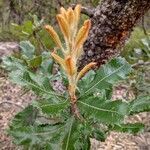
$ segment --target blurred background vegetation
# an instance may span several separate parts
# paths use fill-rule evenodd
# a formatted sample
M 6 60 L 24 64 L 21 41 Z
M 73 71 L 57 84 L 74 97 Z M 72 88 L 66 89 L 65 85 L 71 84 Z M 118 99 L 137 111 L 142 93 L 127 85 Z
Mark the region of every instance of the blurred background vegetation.
M 0 0 L 0 41 L 4 41 L 9 40 L 14 41 L 23 40 L 25 37 L 25 33 L 26 35 L 32 33 L 32 27 L 33 19 L 36 15 L 39 20 L 44 19 L 45 21 L 54 25 L 56 23 L 55 20 L 55 16 L 61 6 L 66 7 L 71 4 L 81 3 L 82 5 L 87 6 L 95 6 L 98 4 L 99 0 Z M 42 35 L 41 37 L 45 35 L 41 33 Z M 21 30 L 23 31 L 25 32 L 21 32 Z
M 92 7 L 96 7 L 100 0 L 0 0 L 0 42 L 11 41 L 19 42 L 25 40 L 29 40 L 35 46 L 38 51 L 42 51 L 47 50 L 53 48 L 54 45 L 46 31 L 42 28 L 44 24 L 48 23 L 52 25 L 57 29 L 57 26 L 55 16 L 61 6 L 66 7 L 72 4 L 80 3 L 84 6 Z M 150 92 L 150 84 L 148 84 L 150 79 L 148 75 L 150 74 L 150 69 L 149 65 L 147 65 L 150 60 L 150 12 L 148 12 L 142 19 L 134 29 L 131 36 L 126 45 L 123 49 L 121 55 L 126 58 L 128 62 L 136 68 L 134 72 L 130 77 L 129 83 L 136 93 L 137 94 L 141 94 Z M 88 16 L 82 15 L 82 22 Z

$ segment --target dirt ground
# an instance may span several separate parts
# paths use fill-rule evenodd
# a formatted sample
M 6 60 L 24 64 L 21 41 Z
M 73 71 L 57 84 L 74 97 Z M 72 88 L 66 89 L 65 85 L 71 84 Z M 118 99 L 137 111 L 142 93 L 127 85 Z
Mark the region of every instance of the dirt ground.
M 21 96 L 23 92 L 21 88 L 21 87 L 18 86 L 10 82 L 8 76 L 7 78 L 7 74 L 0 70 L 0 150 L 19 150 L 21 149 L 13 144 L 11 139 L 7 134 L 6 130 L 10 122 L 14 115 L 31 102 L 31 99 L 35 96 L 31 93 L 28 93 L 22 96 Z M 92 146 L 91 150 L 150 150 L 150 113 L 142 113 L 126 119 L 129 122 L 140 122 L 145 123 L 146 127 L 144 132 L 135 136 L 128 134 L 112 132 L 110 134 L 107 138 L 105 142 L 100 142 L 93 139 L 91 139 L 92 145 Z M 119 97 L 124 93 L 124 91 L 116 90 L 114 94 L 114 96 Z

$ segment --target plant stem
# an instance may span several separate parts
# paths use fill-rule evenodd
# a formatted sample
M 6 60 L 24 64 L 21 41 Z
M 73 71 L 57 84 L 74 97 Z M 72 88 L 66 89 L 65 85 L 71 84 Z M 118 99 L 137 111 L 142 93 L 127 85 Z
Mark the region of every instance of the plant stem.
M 72 115 L 76 116 L 74 117 L 80 120 L 82 120 L 79 110 L 77 106 L 77 98 L 75 92 L 76 94 L 76 81 L 74 76 L 70 76 L 68 77 L 69 81 L 69 90 L 68 88 L 70 97 L 71 103 L 70 101 L 71 105 L 71 111 Z
M 75 103 L 71 103 L 71 111 L 72 115 L 76 116 L 74 117 L 80 120 L 82 120 L 79 110 L 77 106 L 76 101 Z

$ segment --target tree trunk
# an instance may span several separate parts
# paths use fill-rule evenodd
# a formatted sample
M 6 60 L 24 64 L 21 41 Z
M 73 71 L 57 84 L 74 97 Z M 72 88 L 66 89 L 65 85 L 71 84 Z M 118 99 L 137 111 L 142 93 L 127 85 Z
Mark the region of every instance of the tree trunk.
M 88 63 L 94 61 L 92 62 L 97 62 L 97 67 L 99 67 L 112 57 L 119 54 L 119 53 L 121 49 L 124 45 L 130 34 L 137 22 L 145 13 L 150 7 L 150 0 L 103 0 L 103 2 L 97 6 L 92 17 L 91 16 L 92 26 L 88 38 L 84 45 L 84 52 L 85 52 L 79 63 L 79 65 L 80 69 Z

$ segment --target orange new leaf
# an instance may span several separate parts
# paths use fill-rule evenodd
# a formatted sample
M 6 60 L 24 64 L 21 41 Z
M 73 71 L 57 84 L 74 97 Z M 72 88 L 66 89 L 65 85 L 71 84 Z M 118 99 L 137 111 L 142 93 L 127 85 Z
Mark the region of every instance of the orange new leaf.
M 84 24 L 80 29 L 75 40 L 75 48 L 76 50 L 80 49 L 83 45 L 88 36 L 89 30 L 91 26 L 91 21 L 90 20 L 86 20 L 84 23 Z
M 65 19 L 67 19 L 67 12 L 62 6 L 60 9 L 60 12 Z
M 65 60 L 66 68 L 66 69 L 68 73 L 70 76 L 74 75 L 74 74 L 76 71 L 76 67 L 74 62 L 72 58 L 70 56 Z
M 96 65 L 96 63 L 94 62 L 92 62 L 87 65 L 78 73 L 76 81 L 78 82 L 78 80 L 86 74 L 92 67 Z
M 67 21 L 63 16 L 63 15 L 60 14 L 56 16 L 58 23 L 63 34 L 65 38 L 69 39 L 70 32 L 69 27 L 69 25 Z
M 75 17 L 75 21 L 77 24 L 78 25 L 80 17 L 81 9 L 81 5 L 80 4 L 76 5 L 76 6 L 74 10 Z
M 68 21 L 67 19 L 68 23 L 69 24 L 71 25 L 74 24 L 74 12 L 71 7 L 67 10 L 67 15 Z
M 45 25 L 45 29 L 47 30 L 54 41 L 59 48 L 62 48 L 62 45 L 58 35 L 55 31 L 52 26 L 48 25 Z
M 52 53 L 51 54 L 51 55 L 56 61 L 57 62 L 61 65 L 64 70 L 65 68 L 65 63 L 64 59 L 63 59 L 58 55 L 54 52 Z

